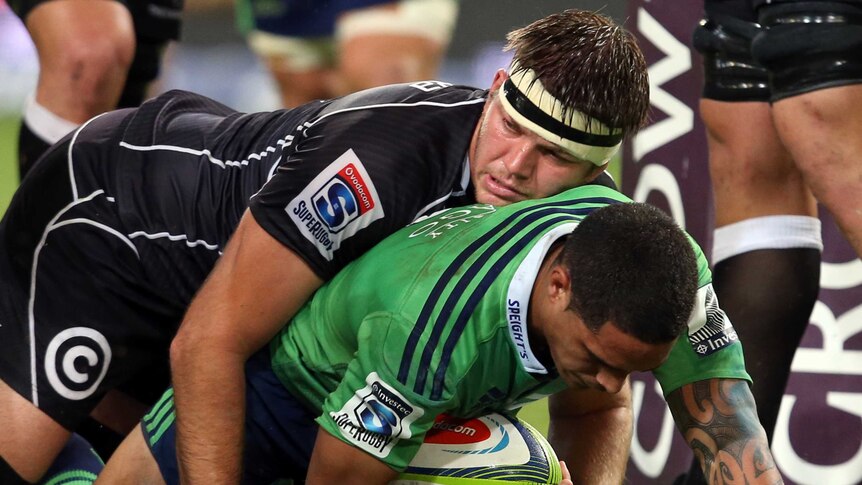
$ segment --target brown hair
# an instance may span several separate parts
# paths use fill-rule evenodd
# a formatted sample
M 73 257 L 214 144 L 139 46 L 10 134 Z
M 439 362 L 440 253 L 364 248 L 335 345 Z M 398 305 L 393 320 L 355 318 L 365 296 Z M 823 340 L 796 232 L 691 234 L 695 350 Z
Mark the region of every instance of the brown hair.
M 508 34 L 506 50 L 514 50 L 514 60 L 521 69 L 532 69 L 547 91 L 564 104 L 563 116 L 567 122 L 576 110 L 586 115 L 590 121 L 596 120 L 616 129 L 621 129 L 626 136 L 634 133 L 645 124 L 649 107 L 649 87 L 646 63 L 633 35 L 609 18 L 598 13 L 574 9 L 570 9 L 543 18 Z

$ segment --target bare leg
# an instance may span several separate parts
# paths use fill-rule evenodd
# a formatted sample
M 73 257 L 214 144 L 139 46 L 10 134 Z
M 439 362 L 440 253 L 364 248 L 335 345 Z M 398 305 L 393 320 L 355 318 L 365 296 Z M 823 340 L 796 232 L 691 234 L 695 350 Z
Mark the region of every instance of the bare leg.
M 444 0 L 394 2 L 345 12 L 339 19 L 336 34 L 337 47 L 336 94 L 344 94 L 381 85 L 431 79 L 435 78 L 449 42 L 457 13 L 457 3 Z
M 131 17 L 128 11 L 120 2 L 79 0 L 59 0 L 41 4 L 28 15 L 26 25 L 37 48 L 40 65 L 40 73 L 37 85 L 36 101 L 56 115 L 75 123 L 81 123 L 95 115 L 113 109 L 119 99 L 135 49 L 135 36 Z
M 862 131 L 862 85 L 851 85 L 814 91 L 778 101 L 773 105 L 773 114 L 778 131 L 785 145 L 790 151 L 817 199 L 826 206 L 835 217 L 842 231 L 858 255 L 862 256 L 862 139 L 859 135 Z
M 64 446 L 70 435 L 68 431 L 2 381 L 0 381 L 0 441 L 0 455 L 23 478 L 34 483 L 42 477 Z
M 26 17 L 26 24 L 37 49 L 40 65 L 40 69 L 35 96 L 26 103 L 19 135 L 19 172 L 22 177 L 48 147 L 77 126 L 95 115 L 113 109 L 119 100 L 136 47 L 135 35 L 130 13 L 119 1 L 57 0 L 40 4 Z
M 293 69 L 284 59 L 276 56 L 263 59 L 277 84 L 283 108 L 291 108 L 318 99 L 325 99 L 335 96 L 332 87 L 332 72 L 330 68 L 321 67 L 304 70 Z
M 743 343 L 747 367 L 754 380 L 752 390 L 758 406 L 758 412 L 767 434 L 771 437 L 793 356 L 805 329 L 818 292 L 820 251 L 811 242 L 819 239 L 819 225 L 816 221 L 816 202 L 773 127 L 768 103 L 734 103 L 702 100 L 701 115 L 708 129 L 710 164 L 716 207 L 716 248 L 714 261 L 714 282 L 720 303 L 731 319 Z M 793 228 L 800 220 L 804 227 L 815 227 L 806 234 Z M 758 225 L 770 229 L 757 236 Z
M 126 438 L 108 462 L 96 481 L 96 485 L 124 484 L 151 485 L 161 485 L 165 483 L 158 468 L 158 466 L 147 445 L 142 430 L 137 426 Z

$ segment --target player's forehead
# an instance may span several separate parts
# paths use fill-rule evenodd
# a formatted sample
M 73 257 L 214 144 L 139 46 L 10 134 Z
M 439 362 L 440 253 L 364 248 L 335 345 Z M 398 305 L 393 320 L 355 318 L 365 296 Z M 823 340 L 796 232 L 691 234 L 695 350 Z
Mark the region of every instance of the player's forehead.
M 516 127 L 523 135 L 529 138 L 534 145 L 554 154 L 568 161 L 584 163 L 591 163 L 576 156 L 559 144 L 544 138 L 529 125 L 520 122 L 509 114 L 497 102 L 497 106 L 494 111 L 494 116 L 497 116 Z
M 536 72 L 531 69 L 523 68 L 516 62 L 512 63 L 507 76 L 501 78 L 497 89 L 497 96 L 503 109 L 507 114 L 545 139 L 559 146 L 579 159 L 587 160 L 598 166 L 605 165 L 620 148 L 623 136 L 623 129 L 613 128 L 579 110 L 574 99 L 559 99 L 547 90 Z
M 585 343 L 587 350 L 596 358 L 608 366 L 629 372 L 652 370 L 661 365 L 667 358 L 675 342 L 667 342 L 655 344 L 645 342 L 623 331 L 611 321 L 603 325 L 595 332 L 591 332 L 594 338 L 588 339 Z

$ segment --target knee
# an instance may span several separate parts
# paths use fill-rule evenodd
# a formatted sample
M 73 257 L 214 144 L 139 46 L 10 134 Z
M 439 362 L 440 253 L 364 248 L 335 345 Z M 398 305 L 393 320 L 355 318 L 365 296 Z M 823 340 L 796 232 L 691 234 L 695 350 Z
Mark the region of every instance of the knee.
M 81 38 L 71 39 L 63 46 L 63 50 L 58 67 L 71 79 L 80 83 L 84 87 L 92 87 L 114 76 L 116 72 L 127 72 L 135 55 L 135 38 L 121 33 L 117 33 L 113 35 L 95 36 L 91 38 Z

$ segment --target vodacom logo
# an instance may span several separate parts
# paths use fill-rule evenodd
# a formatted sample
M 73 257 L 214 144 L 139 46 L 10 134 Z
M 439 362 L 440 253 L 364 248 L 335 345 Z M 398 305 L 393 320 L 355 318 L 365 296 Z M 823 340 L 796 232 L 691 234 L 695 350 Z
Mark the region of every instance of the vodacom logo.
M 94 329 L 85 327 L 74 327 L 62 331 L 52 339 L 47 348 L 44 361 L 44 365 L 47 378 L 50 384 L 57 393 L 70 400 L 81 400 L 90 396 L 104 378 L 111 360 L 111 350 L 107 340 L 103 334 Z

